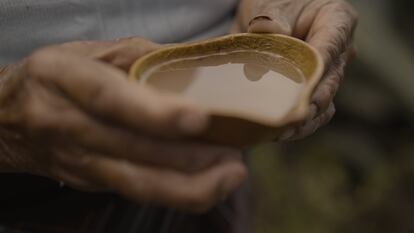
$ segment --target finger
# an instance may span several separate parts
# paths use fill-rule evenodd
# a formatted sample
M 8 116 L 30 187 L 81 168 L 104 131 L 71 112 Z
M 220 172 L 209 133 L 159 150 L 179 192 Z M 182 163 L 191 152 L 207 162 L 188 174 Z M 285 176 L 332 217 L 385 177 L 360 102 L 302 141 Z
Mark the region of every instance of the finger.
M 90 163 L 90 158 L 87 154 L 83 153 L 78 153 L 83 150 L 77 150 L 75 154 L 74 146 L 70 149 L 53 145 L 50 149 L 51 158 L 50 156 L 49 161 L 48 167 L 44 168 L 47 173 L 47 177 L 54 179 L 59 182 L 66 186 L 80 190 L 90 192 L 103 192 L 110 191 L 110 187 L 105 184 L 100 183 L 95 180 L 90 179 L 82 175 L 79 169 L 86 165 Z
M 326 112 L 325 112 L 316 118 L 306 123 L 301 127 L 299 128 L 297 134 L 289 140 L 297 140 L 305 138 L 315 133 L 317 129 L 327 124 L 328 124 L 335 114 L 336 111 L 335 106 L 332 101 Z
M 303 1 L 281 0 L 245 0 L 241 9 L 241 14 L 244 18 L 245 24 L 249 25 L 248 26 L 248 32 L 263 33 L 276 33 L 280 34 L 291 35 L 297 19 L 301 11 L 306 4 L 303 3 Z
M 111 46 L 107 48 L 96 53 L 95 58 L 96 58 L 114 65 L 119 68 L 127 72 L 130 68 L 133 63 L 139 58 L 148 53 L 161 48 L 162 45 L 137 37 L 132 37 L 126 38 L 119 39 Z
M 150 167 L 133 164 L 126 161 L 119 161 L 94 155 L 89 157 L 81 166 L 74 166 L 72 171 L 82 174 L 83 177 L 88 177 L 90 180 L 99 184 L 107 184 L 113 190 L 122 194 L 132 200 L 139 202 L 158 204 L 199 212 L 205 211 L 237 189 L 245 179 L 246 173 L 246 169 L 240 160 L 224 160 L 207 170 L 194 175 L 188 175 L 171 170 Z
M 229 157 L 238 158 L 241 156 L 239 150 L 222 146 L 218 146 L 194 142 L 173 140 L 165 140 L 151 137 L 137 133 L 128 129 L 119 128 L 107 123 L 105 123 L 82 112 L 70 103 L 62 101 L 58 111 L 54 108 L 34 98 L 31 103 L 30 115 L 26 116 L 30 119 L 29 128 L 38 132 L 43 132 L 58 143 L 63 144 L 78 145 L 91 150 L 110 155 L 117 155 L 121 159 L 126 159 L 134 162 L 150 164 L 167 167 L 191 173 L 208 167 L 218 160 Z
M 229 29 L 230 34 L 241 33 L 243 32 L 243 30 L 241 26 L 237 17 L 236 18 L 232 23 L 230 27 L 230 31 Z
M 345 68 L 348 57 L 348 52 L 345 52 L 338 58 L 331 65 L 320 82 L 317 86 L 312 96 L 311 101 L 311 110 L 316 110 L 310 112 L 311 120 L 315 118 L 319 115 L 325 112 L 328 108 L 336 94 L 340 84 L 345 75 Z
M 333 99 L 336 94 L 340 84 L 344 76 L 346 62 L 349 58 L 349 54 L 350 53 L 346 52 L 341 55 L 339 59 L 336 59 L 336 62 L 330 66 L 330 68 L 316 88 L 313 94 L 311 99 L 311 103 L 309 111 L 308 116 L 303 126 L 298 127 L 294 128 L 290 128 L 283 133 L 281 135 L 278 140 L 284 141 L 301 139 L 308 136 L 314 132 L 321 125 L 319 125 L 325 118 L 333 117 L 335 110 L 333 103 Z
M 163 94 L 125 79 L 125 74 L 105 64 L 57 50 L 47 50 L 38 52 L 30 58 L 26 65 L 31 75 L 47 88 L 54 85 L 61 94 L 72 100 L 76 105 L 92 114 L 126 127 L 160 135 L 191 135 L 200 133 L 207 125 L 208 117 L 205 112 L 188 101 L 172 95 Z
M 300 17 L 297 23 L 297 33 L 299 36 L 306 35 L 306 41 L 318 50 L 321 54 L 327 69 L 331 63 L 347 50 L 351 43 L 354 29 L 357 23 L 357 13 L 346 1 L 338 0 L 336 1 L 313 1 L 313 3 L 309 5 Z
M 88 180 L 83 177 L 80 177 L 79 174 L 73 173 L 70 168 L 60 167 L 55 167 L 54 169 L 53 167 L 51 174 L 53 175 L 49 177 L 56 179 L 54 180 L 61 182 L 66 186 L 68 186 L 75 189 L 84 191 L 89 192 L 100 192 L 109 191 L 109 188 L 101 184 L 97 184 L 96 182 L 92 182 Z
M 159 204 L 197 212 L 205 212 L 218 202 L 223 200 L 240 186 L 244 179 L 246 172 L 244 167 L 240 161 L 227 161 L 203 173 L 193 176 L 187 176 L 174 172 L 166 170 L 158 170 L 145 167 L 134 166 L 128 163 L 122 163 L 114 164 L 108 160 L 102 160 L 93 167 L 91 171 L 103 178 L 107 182 L 117 191 L 134 201 Z M 107 170 L 113 170 L 116 176 L 110 176 Z
M 115 41 L 81 41 L 69 42 L 55 47 L 62 49 L 75 54 L 81 56 L 97 59 L 113 65 L 127 72 L 134 61 L 146 54 L 162 47 L 161 45 L 152 42 L 139 37 L 131 37 L 127 38 L 122 38 Z
M 328 112 L 328 117 L 332 112 L 333 99 L 336 94 L 340 84 L 345 74 L 345 68 L 346 62 L 349 58 L 349 52 L 346 52 L 341 55 L 339 59 L 336 59 L 336 62 L 330 66 L 330 69 L 326 73 L 321 81 L 316 88 L 312 96 L 308 116 L 304 124 L 306 127 L 301 126 L 294 128 L 290 128 L 281 134 L 278 140 L 285 141 L 290 140 L 293 138 L 297 139 L 305 137 L 303 134 L 307 136 L 317 129 L 317 124 L 321 118 L 326 117 L 326 113 Z M 308 133 L 303 133 L 303 131 L 310 132 Z
M 291 130 L 292 131 L 293 131 L 288 138 L 287 133 L 284 138 L 280 138 L 280 140 L 285 141 L 293 141 L 302 139 L 307 137 L 313 134 L 321 127 L 329 123 L 335 114 L 336 111 L 335 106 L 333 102 L 331 102 L 328 108 L 324 113 L 313 119 L 311 119 L 307 121 L 302 125 L 296 128 Z

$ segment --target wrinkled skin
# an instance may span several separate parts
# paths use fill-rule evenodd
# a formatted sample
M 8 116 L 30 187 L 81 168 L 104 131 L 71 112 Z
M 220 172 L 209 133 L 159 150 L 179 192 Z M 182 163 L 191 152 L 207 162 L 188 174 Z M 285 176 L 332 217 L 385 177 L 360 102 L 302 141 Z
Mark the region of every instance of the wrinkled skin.
M 312 96 L 310 110 L 307 119 L 298 127 L 289 129 L 283 134 L 279 140 L 295 140 L 303 138 L 312 134 L 320 127 L 328 123 L 335 113 L 335 107 L 333 100 L 341 81 L 344 76 L 344 69 L 347 63 L 354 54 L 354 50 L 352 46 L 353 31 L 357 23 L 357 15 L 353 8 L 345 1 L 341 0 L 242 0 L 237 17 L 234 23 L 231 31 L 234 33 L 241 32 L 274 33 L 289 35 L 304 40 L 319 51 L 322 56 L 325 67 L 325 74 Z
M 161 46 L 138 38 L 131 38 L 110 42 L 74 42 L 41 49 L 20 62 L 0 69 L 0 172 L 22 172 L 50 177 L 82 190 L 117 192 L 134 201 L 159 204 L 197 212 L 205 211 L 236 190 L 245 179 L 246 169 L 241 160 L 240 151 L 230 148 L 193 142 L 190 138 L 202 132 L 208 125 L 208 115 L 190 102 L 177 97 L 162 94 L 127 80 L 126 71 L 133 61 L 148 52 Z M 313 96 L 309 116 L 302 126 L 285 132 L 281 140 L 292 140 L 302 138 L 312 133 L 331 119 L 335 111 L 333 99 L 344 73 L 344 67 L 352 54 L 352 33 L 357 19 L 356 12 L 342 0 L 243 0 L 231 32 L 254 32 L 281 33 L 303 39 L 316 48 L 323 57 L 326 69 L 325 75 Z
M 146 53 L 161 46 L 136 37 L 110 42 L 75 42 L 41 49 L 17 64 L 0 69 L 0 139 L 1 144 L 0 171 L 7 172 L 23 172 L 45 176 L 61 181 L 70 186 L 89 191 L 112 191 L 117 192 L 134 201 L 159 204 L 197 212 L 205 211 L 237 189 L 245 178 L 246 170 L 241 160 L 240 151 L 230 148 L 193 142 L 189 138 L 203 131 L 208 124 L 208 115 L 190 102 L 177 97 L 161 94 L 127 79 L 126 71 L 134 60 Z

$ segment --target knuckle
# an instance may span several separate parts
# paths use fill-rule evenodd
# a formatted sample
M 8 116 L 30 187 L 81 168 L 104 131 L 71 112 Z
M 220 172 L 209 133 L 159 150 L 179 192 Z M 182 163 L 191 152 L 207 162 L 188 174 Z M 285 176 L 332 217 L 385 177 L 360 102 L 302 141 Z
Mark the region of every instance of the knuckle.
M 130 37 L 128 38 L 124 38 L 120 39 L 113 44 L 111 48 L 107 52 L 107 53 L 102 59 L 110 60 L 113 64 L 124 69 L 128 69 L 133 62 L 139 57 L 157 48 L 156 44 L 140 37 Z
M 357 11 L 349 2 L 342 0 L 343 1 L 339 1 L 339 5 L 342 9 L 346 11 L 351 18 L 353 20 L 357 21 L 359 16 L 358 12 Z
M 46 48 L 36 51 L 26 59 L 25 64 L 24 62 L 26 71 L 30 76 L 35 77 L 43 77 L 45 72 L 47 72 L 47 71 L 46 67 L 51 66 L 54 61 L 56 57 L 57 53 L 56 55 L 55 49 L 49 48 Z
M 340 0 L 337 4 L 338 8 L 344 13 L 348 20 L 347 21 L 349 25 L 348 25 L 351 30 L 350 34 L 352 35 L 355 28 L 359 20 L 359 15 L 356 9 L 348 2 L 344 0 Z
M 316 105 L 317 109 L 317 115 L 318 115 L 325 111 L 328 107 L 331 100 L 330 92 L 328 88 L 323 88 L 325 89 L 321 89 L 318 94 L 314 97 L 312 102 Z
M 122 95 L 118 89 L 114 88 L 113 89 L 109 88 L 102 82 L 99 82 L 90 87 L 87 94 L 86 92 L 84 99 L 87 100 L 87 106 L 91 106 L 98 111 L 108 114 L 112 112 L 122 111 L 124 106 L 123 104 L 118 102 L 119 96 Z
M 344 72 L 344 70 L 345 66 L 343 65 L 342 64 L 340 68 L 336 68 L 334 71 L 334 74 L 337 78 L 338 82 L 334 82 L 332 85 L 334 86 L 338 86 L 339 84 L 337 83 L 343 80 L 345 75 Z
M 337 59 L 350 45 L 352 43 L 353 33 L 357 23 L 358 15 L 355 9 L 347 2 L 343 0 L 339 0 L 335 1 L 332 1 L 322 7 L 320 11 L 325 10 L 331 12 L 336 12 L 335 18 L 336 16 L 340 19 L 334 27 L 323 29 L 326 30 L 330 30 L 330 34 L 336 35 L 329 40 L 329 44 L 325 45 L 326 46 L 324 54 L 328 59 L 332 61 Z
M 326 87 L 323 89 L 325 90 L 324 95 L 325 98 L 330 101 L 336 94 L 337 90 L 339 87 L 339 80 L 343 79 L 342 78 L 342 74 L 341 73 L 337 73 L 334 78 L 328 79 L 327 79 L 326 83 Z
M 328 109 L 319 119 L 319 125 L 322 126 L 327 125 L 333 118 L 336 112 L 335 104 L 331 103 Z
M 53 123 L 51 119 L 49 114 L 46 114 L 46 110 L 44 106 L 40 103 L 36 101 L 32 101 L 27 104 L 24 111 L 24 117 L 26 125 L 29 129 L 38 129 L 38 130 L 51 128 L 53 125 Z
M 98 83 L 94 85 L 89 92 L 87 97 L 92 103 L 96 103 L 96 105 L 103 109 L 105 108 L 105 105 L 109 103 L 110 104 L 112 100 L 109 97 L 108 99 L 108 95 L 114 94 L 117 92 L 112 91 L 104 86 L 100 83 Z M 113 93 L 108 93 L 110 92 L 115 92 Z
M 336 107 L 334 103 L 331 103 L 330 108 L 328 110 L 328 119 L 329 119 L 333 118 L 336 113 L 337 109 L 336 111 Z
M 171 106 L 167 106 L 163 104 L 158 105 L 160 106 L 155 106 L 151 107 L 149 112 L 148 112 L 153 121 L 159 123 L 157 124 L 165 125 L 171 123 L 177 118 L 181 111 L 181 110 L 175 108 Z

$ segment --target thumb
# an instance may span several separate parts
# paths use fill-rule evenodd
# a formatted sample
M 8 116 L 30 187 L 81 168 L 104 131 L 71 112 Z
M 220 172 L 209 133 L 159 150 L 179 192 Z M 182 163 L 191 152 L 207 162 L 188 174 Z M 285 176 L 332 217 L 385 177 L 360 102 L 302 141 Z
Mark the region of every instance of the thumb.
M 245 3 L 245 7 L 251 8 L 249 9 L 244 9 L 252 13 L 246 15 L 248 19 L 248 32 L 259 33 L 272 33 L 288 35 L 292 35 L 293 29 L 295 25 L 303 4 L 299 4 L 299 1 L 285 0 L 245 0 L 251 3 Z
M 255 33 L 273 33 L 278 34 L 291 35 L 292 31 L 291 26 L 287 23 L 285 19 L 283 18 L 276 20 L 266 15 L 261 15 L 255 17 L 250 21 L 248 29 L 248 32 Z

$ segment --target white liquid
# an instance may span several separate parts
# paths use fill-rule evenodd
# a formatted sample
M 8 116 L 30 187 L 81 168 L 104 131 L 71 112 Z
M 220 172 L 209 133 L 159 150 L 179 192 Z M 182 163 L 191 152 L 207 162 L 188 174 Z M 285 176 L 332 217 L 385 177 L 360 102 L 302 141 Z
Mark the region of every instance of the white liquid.
M 241 51 L 227 54 L 220 54 L 197 58 L 178 60 L 162 64 L 148 71 L 142 78 L 146 83 L 160 90 L 180 94 L 192 99 L 213 111 L 224 112 L 230 111 L 238 115 L 249 116 L 264 116 L 271 119 L 281 119 L 294 107 L 305 84 L 305 77 L 296 67 L 279 57 L 263 53 Z

